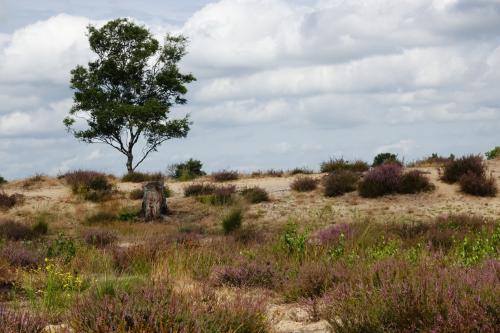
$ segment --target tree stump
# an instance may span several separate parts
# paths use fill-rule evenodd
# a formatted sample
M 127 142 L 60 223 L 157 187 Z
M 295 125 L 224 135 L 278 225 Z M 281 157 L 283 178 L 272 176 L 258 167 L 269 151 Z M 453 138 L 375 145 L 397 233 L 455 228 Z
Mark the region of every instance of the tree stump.
M 150 221 L 160 219 L 162 215 L 166 215 L 168 213 L 168 209 L 166 200 L 164 192 L 164 186 L 163 182 L 155 181 L 154 182 L 150 182 L 144 185 L 144 193 L 141 214 L 144 217 L 145 221 Z

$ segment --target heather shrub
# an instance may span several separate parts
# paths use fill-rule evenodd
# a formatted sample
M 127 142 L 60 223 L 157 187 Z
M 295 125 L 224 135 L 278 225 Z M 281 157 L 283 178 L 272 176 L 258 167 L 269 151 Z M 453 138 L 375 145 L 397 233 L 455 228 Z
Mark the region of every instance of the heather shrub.
M 172 165 L 169 168 L 169 172 L 170 176 L 181 181 L 185 181 L 194 179 L 198 177 L 203 176 L 206 174 L 202 169 L 203 163 L 199 160 L 195 160 L 191 158 L 185 162 Z
M 193 196 L 208 195 L 213 194 L 216 189 L 215 185 L 210 184 L 200 183 L 195 183 L 189 185 L 184 188 L 184 196 L 188 197 Z
M 462 192 L 476 196 L 487 197 L 495 197 L 498 191 L 495 180 L 492 176 L 488 177 L 480 175 L 470 172 L 469 172 L 459 178 L 460 188 Z
M 431 191 L 435 189 L 435 186 L 430 182 L 429 178 L 424 175 L 421 171 L 416 170 L 412 170 L 403 174 L 400 179 L 398 192 L 405 194 L 412 194 Z
M 118 238 L 116 233 L 107 230 L 95 229 L 91 229 L 84 232 L 83 238 L 87 244 L 95 246 L 99 248 L 104 248 L 116 242 Z
M 222 219 L 221 223 L 224 231 L 227 235 L 228 234 L 240 228 L 242 223 L 243 217 L 243 212 L 241 208 L 235 208 L 231 210 L 222 218 Z
M 129 182 L 138 183 L 150 181 L 163 181 L 165 176 L 161 173 L 149 173 L 135 172 L 136 171 L 128 173 L 122 177 L 122 181 L 125 182 Z
M 490 151 L 485 153 L 486 156 L 488 160 L 492 160 L 500 157 L 500 146 L 497 146 Z
M 352 238 L 353 234 L 353 230 L 350 224 L 344 223 L 338 223 L 340 224 L 335 224 L 320 230 L 315 234 L 313 240 L 317 241 L 320 245 L 326 245 L 338 242 L 343 236 L 346 240 Z
M 341 170 L 337 172 L 328 174 L 323 180 L 324 191 L 324 195 L 328 197 L 332 197 L 342 195 L 346 193 L 351 192 L 356 190 L 356 185 L 359 179 L 359 175 L 352 171 Z
M 249 287 L 255 287 L 272 288 L 276 286 L 276 274 L 269 262 L 265 263 L 247 262 L 238 265 L 217 267 L 213 270 L 211 278 L 211 283 L 215 286 Z
M 214 181 L 218 182 L 222 182 L 236 180 L 239 178 L 239 175 L 237 171 L 226 170 L 222 170 L 214 173 L 211 175 Z
M 28 240 L 33 238 L 34 234 L 32 228 L 24 224 L 17 222 L 9 220 L 0 220 L 0 238 L 17 241 L 18 240 Z
M 30 268 L 35 268 L 43 264 L 43 256 L 39 252 L 35 251 L 29 249 L 23 245 L 15 243 L 8 243 L 3 246 L 1 253 L 2 255 L 9 263 L 9 264 L 15 267 Z
M 373 162 L 372 166 L 375 167 L 380 166 L 387 163 L 396 164 L 398 164 L 402 166 L 402 164 L 398 159 L 397 155 L 392 153 L 381 153 L 377 155 L 376 155 Z
M 34 313 L 29 312 L 25 310 L 13 310 L 9 309 L 6 305 L 0 304 L 0 328 L 2 333 L 38 333 L 43 332 L 44 328 L 48 323 L 48 321 L 40 312 Z
M 441 178 L 444 181 L 448 183 L 454 183 L 459 181 L 461 177 L 468 173 L 478 175 L 476 176 L 484 177 L 486 172 L 486 167 L 484 163 L 483 158 L 479 155 L 467 155 L 449 162 L 445 164 Z
M 329 173 L 341 171 L 364 172 L 368 170 L 370 166 L 366 162 L 359 160 L 353 162 L 345 160 L 342 158 L 332 158 L 329 160 L 321 163 L 320 168 L 321 173 Z
M 0 209 L 2 208 L 9 209 L 15 206 L 17 202 L 17 196 L 15 195 L 9 195 L 3 192 L 0 192 Z
M 369 264 L 361 262 L 350 270 L 348 278 L 328 290 L 320 302 L 326 305 L 320 310 L 320 317 L 328 319 L 337 332 L 415 332 L 419 331 L 432 332 L 496 332 L 498 325 L 498 313 L 500 293 L 498 271 L 498 263 L 492 262 L 476 268 L 464 268 L 456 266 L 446 266 L 427 261 L 423 261 L 415 265 L 402 259 L 388 258 Z
M 385 163 L 371 170 L 364 175 L 363 179 L 359 182 L 358 187 L 359 194 L 364 197 L 371 198 L 377 197 L 397 192 L 399 188 L 399 185 L 402 172 L 402 168 L 400 165 L 393 163 Z
M 293 169 L 288 171 L 288 172 L 290 175 L 307 174 L 313 174 L 314 172 L 314 171 L 308 168 L 304 167 L 298 167 Z
M 269 196 L 266 190 L 262 188 L 258 187 L 250 187 L 252 188 L 247 188 L 242 190 L 241 193 L 244 198 L 249 202 L 254 204 L 257 203 L 269 201 Z
M 154 283 L 127 293 L 121 292 L 114 296 L 106 296 L 96 300 L 95 295 L 90 295 L 77 301 L 70 314 L 70 324 L 77 332 L 156 332 L 160 333 L 175 332 L 267 332 L 268 328 L 263 315 L 263 309 L 259 302 L 238 297 L 231 300 L 216 296 L 213 291 L 207 289 L 202 291 L 183 294 L 175 293 L 172 288 L 163 284 Z M 82 307 L 86 311 L 81 311 Z
M 67 183 L 71 186 L 73 193 L 82 197 L 83 199 L 91 201 L 100 201 L 107 198 L 111 195 L 113 187 L 108 181 L 107 177 L 105 174 L 93 171 L 76 170 L 78 171 L 68 172 L 64 177 Z
M 318 184 L 318 180 L 314 178 L 306 176 L 299 176 L 292 182 L 290 186 L 292 190 L 299 192 L 307 192 L 312 191 L 316 189 Z

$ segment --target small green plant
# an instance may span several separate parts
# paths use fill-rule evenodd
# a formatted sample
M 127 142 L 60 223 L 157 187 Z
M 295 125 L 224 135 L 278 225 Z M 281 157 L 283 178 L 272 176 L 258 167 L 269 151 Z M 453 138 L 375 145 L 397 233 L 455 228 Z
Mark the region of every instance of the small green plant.
M 492 160 L 500 157 L 500 146 L 497 146 L 490 151 L 485 153 L 486 156 L 488 160 Z
M 44 220 L 39 220 L 33 225 L 32 229 L 35 234 L 40 235 L 44 235 L 48 233 L 48 225 L 46 221 Z
M 345 253 L 345 234 L 341 233 L 338 240 L 336 244 L 334 244 L 332 248 L 328 251 L 329 257 L 333 260 L 337 260 L 342 257 Z
M 134 212 L 125 211 L 118 214 L 118 220 L 123 221 L 134 221 L 138 218 L 138 214 L 135 212 Z
M 306 250 L 307 234 L 299 232 L 297 223 L 290 222 L 287 224 L 281 239 L 281 245 L 282 247 L 288 255 L 297 257 L 298 258 L 302 258 L 305 254 Z
M 7 183 L 7 181 L 4 177 L 0 176 L 0 185 L 3 184 Z
M 76 254 L 76 246 L 74 240 L 63 235 L 64 234 L 59 234 L 57 239 L 53 240 L 49 246 L 47 250 L 47 258 L 54 258 L 58 257 L 63 259 L 67 263 L 71 261 Z
M 374 247 L 368 249 L 368 257 L 369 257 L 375 260 L 380 260 L 385 258 L 394 256 L 399 252 L 400 244 L 397 240 L 393 239 L 388 241 L 384 238 L 382 238 L 382 243 Z
M 222 222 L 222 226 L 225 233 L 228 234 L 240 228 L 242 223 L 243 215 L 242 209 L 240 208 L 235 208 L 231 210 L 223 217 Z
M 459 247 L 459 257 L 462 263 L 467 266 L 477 264 L 485 258 L 498 256 L 500 253 L 500 226 L 497 226 L 495 230 L 491 236 L 489 236 L 483 231 L 480 236 L 475 239 L 470 239 L 469 237 L 465 237 Z

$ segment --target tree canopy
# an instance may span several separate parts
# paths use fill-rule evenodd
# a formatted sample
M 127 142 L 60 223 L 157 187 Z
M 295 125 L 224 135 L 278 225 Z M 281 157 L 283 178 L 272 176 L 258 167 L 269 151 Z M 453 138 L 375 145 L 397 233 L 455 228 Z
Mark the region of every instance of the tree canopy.
M 132 172 L 154 151 L 164 142 L 169 139 L 186 137 L 190 127 L 189 115 L 179 119 L 170 119 L 170 110 L 173 105 L 186 103 L 184 96 L 187 92 L 186 84 L 196 80 L 193 75 L 181 73 L 178 64 L 186 54 L 187 38 L 181 35 L 167 35 L 162 45 L 153 36 L 149 30 L 126 19 L 120 18 L 109 22 L 100 28 L 88 26 L 88 37 L 91 50 L 96 54 L 96 58 L 85 66 L 79 65 L 71 71 L 71 87 L 74 91 L 74 102 L 68 116 L 64 120 L 65 127 L 79 140 L 89 143 L 106 143 L 127 157 L 126 167 L 128 172 Z M 139 143 L 143 145 L 140 157 L 134 162 L 134 147 Z M 83 119 L 87 126 L 82 128 L 77 122 L 78 118 Z

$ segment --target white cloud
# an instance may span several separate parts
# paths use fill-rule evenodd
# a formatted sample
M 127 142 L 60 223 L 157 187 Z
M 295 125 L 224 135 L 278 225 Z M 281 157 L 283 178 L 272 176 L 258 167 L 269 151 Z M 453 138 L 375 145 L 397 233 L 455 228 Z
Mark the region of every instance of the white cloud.
M 401 153 L 405 154 L 409 153 L 412 149 L 416 147 L 416 143 L 412 140 L 408 139 L 404 139 L 392 144 L 383 145 L 375 149 L 374 153 L 377 154 L 385 152 L 397 153 Z

